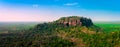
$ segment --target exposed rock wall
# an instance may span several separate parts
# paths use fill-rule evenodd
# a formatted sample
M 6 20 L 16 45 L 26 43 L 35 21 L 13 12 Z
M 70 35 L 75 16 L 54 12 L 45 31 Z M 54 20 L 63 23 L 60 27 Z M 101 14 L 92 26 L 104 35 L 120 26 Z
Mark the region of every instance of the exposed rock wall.
M 63 24 L 67 26 L 89 26 L 93 25 L 92 21 L 93 20 L 82 17 L 74 16 L 70 16 L 72 17 L 63 17 L 56 21 L 58 23 Z

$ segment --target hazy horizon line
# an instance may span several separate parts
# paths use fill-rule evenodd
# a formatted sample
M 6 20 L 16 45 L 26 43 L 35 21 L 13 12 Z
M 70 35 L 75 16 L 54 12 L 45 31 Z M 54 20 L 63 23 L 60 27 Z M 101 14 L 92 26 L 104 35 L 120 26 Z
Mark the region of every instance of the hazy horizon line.
M 1 22 L 54 22 L 52 21 L 0 21 Z M 95 22 L 120 22 L 120 20 L 116 21 L 92 21 Z

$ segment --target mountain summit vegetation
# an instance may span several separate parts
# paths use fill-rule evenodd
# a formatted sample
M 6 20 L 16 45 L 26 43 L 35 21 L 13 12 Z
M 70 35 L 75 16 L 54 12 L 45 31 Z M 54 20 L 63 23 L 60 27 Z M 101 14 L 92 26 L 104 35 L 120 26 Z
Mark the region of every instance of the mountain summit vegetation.
M 108 33 L 104 33 L 101 28 L 93 24 L 92 20 L 88 18 L 75 16 L 71 16 L 69 17 L 63 17 L 53 22 L 46 23 L 42 23 L 38 24 L 32 28 L 31 28 L 27 30 L 21 30 L 21 32 L 15 33 L 0 34 L 0 47 L 120 47 L 120 33 L 119 31 L 115 32 Z

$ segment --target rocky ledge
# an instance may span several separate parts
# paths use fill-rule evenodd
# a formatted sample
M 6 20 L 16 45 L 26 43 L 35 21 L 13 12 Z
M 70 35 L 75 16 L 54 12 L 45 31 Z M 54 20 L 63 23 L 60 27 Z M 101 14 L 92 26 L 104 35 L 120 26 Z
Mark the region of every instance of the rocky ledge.
M 56 23 L 65 25 L 66 26 L 84 26 L 88 27 L 93 25 L 93 23 L 91 19 L 89 18 L 82 17 L 76 16 L 72 16 L 68 17 L 63 17 L 55 21 Z

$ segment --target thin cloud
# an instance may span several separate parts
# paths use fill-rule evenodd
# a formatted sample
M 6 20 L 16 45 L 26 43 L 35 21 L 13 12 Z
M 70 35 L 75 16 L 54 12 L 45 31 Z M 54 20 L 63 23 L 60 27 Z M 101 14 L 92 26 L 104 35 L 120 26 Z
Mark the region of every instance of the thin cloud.
M 33 3 L 32 7 L 36 8 L 40 6 L 38 4 L 34 4 Z
M 80 4 L 78 3 L 67 3 L 63 5 L 70 6 L 74 6 Z

